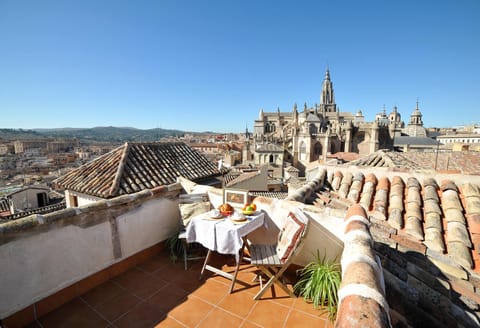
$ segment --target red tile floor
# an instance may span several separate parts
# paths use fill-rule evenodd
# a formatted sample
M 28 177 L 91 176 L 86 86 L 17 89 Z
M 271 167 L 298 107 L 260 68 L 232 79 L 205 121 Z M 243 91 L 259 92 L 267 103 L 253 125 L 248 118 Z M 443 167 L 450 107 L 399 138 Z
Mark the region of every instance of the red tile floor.
M 238 276 L 238 281 L 232 294 L 228 293 L 230 281 L 217 275 L 209 274 L 199 281 L 201 261 L 191 262 L 189 269 L 185 271 L 182 263 L 172 263 L 169 259 L 168 254 L 164 252 L 84 294 L 32 323 L 29 327 L 186 327 L 321 327 L 334 327 L 323 311 L 316 309 L 301 298 L 290 298 L 277 286 L 274 296 L 270 290 L 258 302 L 252 299 L 259 288 L 258 283 L 253 282 L 255 268 L 246 264 L 242 266 Z M 226 271 L 233 271 L 234 257 L 216 255 L 214 261 Z

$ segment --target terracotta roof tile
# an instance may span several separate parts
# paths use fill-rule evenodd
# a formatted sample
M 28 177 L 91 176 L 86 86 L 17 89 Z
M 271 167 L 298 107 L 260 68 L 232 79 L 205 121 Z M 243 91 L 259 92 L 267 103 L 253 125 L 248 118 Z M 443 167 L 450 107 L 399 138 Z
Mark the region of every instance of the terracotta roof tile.
M 468 183 L 458 186 L 454 181 L 447 179 L 439 183 L 432 177 L 425 178 L 421 184 L 417 177 L 411 176 L 402 177 L 398 176 L 383 177 L 379 178 L 372 173 L 367 174 L 360 185 L 362 177 L 361 170 L 352 171 L 345 169 L 326 174 L 332 178 L 331 189 L 333 195 L 329 196 L 327 190 L 319 194 L 318 206 L 338 207 L 335 203 L 344 204 L 344 209 L 350 203 L 358 203 L 367 210 L 371 217 L 382 222 L 399 231 L 389 237 L 394 239 L 397 234 L 409 242 L 402 243 L 406 250 L 410 246 L 422 244 L 436 252 L 447 255 L 459 265 L 467 269 L 480 273 L 480 267 L 475 265 L 473 253 L 479 251 L 480 243 L 476 244 L 471 242 L 475 238 L 480 241 L 480 189 L 478 185 L 473 183 Z M 418 251 L 421 248 L 414 246 Z
M 364 186 L 363 184 L 363 189 L 361 195 L 359 203 L 366 209 L 369 211 L 370 207 L 377 182 L 377 180 L 375 176 L 374 180 L 371 175 L 367 175 L 367 176 Z
M 260 196 L 277 199 L 283 199 L 287 198 L 288 194 L 288 192 L 268 192 L 256 191 L 254 192 L 249 192 L 249 194 L 252 198 Z
M 338 191 L 340 187 L 341 182 L 343 177 L 343 175 L 341 171 L 335 171 L 334 176 L 333 174 L 333 179 L 331 184 L 334 191 Z
M 388 292 L 387 299 L 400 314 L 413 326 L 421 326 L 424 322 L 416 321 L 422 311 L 428 316 L 435 310 L 435 320 L 425 326 L 441 326 L 447 322 L 451 327 L 456 319 L 459 326 L 477 326 L 480 322 L 478 318 L 480 281 L 480 196 L 479 179 L 468 178 L 469 182 L 461 185 L 454 181 L 467 181 L 465 175 L 458 180 L 448 179 L 441 181 L 430 175 L 402 173 L 381 170 L 388 176 L 379 178 L 373 173 L 368 173 L 359 191 L 356 177 L 358 172 L 367 173 L 373 170 L 355 167 L 342 169 L 336 168 L 326 173 L 331 179 L 331 184 L 325 184 L 318 196 L 317 206 L 335 209 L 341 204 L 346 208 L 345 237 L 342 258 L 342 274 L 348 277 L 343 279 L 339 296 L 341 300 L 335 327 L 352 327 L 365 320 L 366 326 L 377 324 L 383 327 L 388 326 L 388 322 L 377 321 L 386 313 L 379 304 L 358 293 L 364 290 L 378 290 L 370 265 L 375 264 L 363 249 L 367 243 L 351 244 L 360 236 L 366 236 L 364 230 L 368 228 L 374 239 L 372 245 L 380 259 Z M 439 304 L 445 302 L 446 306 L 454 305 L 462 316 L 453 315 L 448 308 L 438 310 Z M 354 201 L 357 191 L 361 194 L 355 205 L 347 205 Z M 358 259 L 361 263 L 344 260 L 344 256 Z M 362 217 L 367 220 L 348 220 L 352 217 Z M 351 239 L 348 235 L 356 232 L 357 236 Z M 348 175 L 353 175 L 350 185 Z M 423 309 L 419 312 L 413 311 L 419 307 Z M 377 278 L 383 275 L 377 272 Z
M 232 187 L 239 183 L 247 181 L 256 177 L 260 175 L 260 172 L 258 171 L 254 171 L 256 172 L 249 172 L 243 173 L 228 182 L 229 183 L 224 184 L 228 187 Z
M 182 176 L 192 181 L 196 181 L 221 175 L 216 166 L 205 157 L 182 142 L 169 142 L 167 143 L 127 143 L 96 159 L 73 170 L 56 180 L 56 183 L 64 188 L 102 198 L 110 198 L 173 183 L 176 181 L 177 177 Z
M 385 293 L 381 271 L 380 261 L 370 246 L 373 242 L 368 226 L 369 222 L 364 209 L 360 206 L 356 204 L 349 208 L 345 217 L 345 223 L 344 248 L 341 261 L 342 269 L 342 280 L 340 288 L 338 292 L 339 298 L 338 312 L 335 327 L 386 327 L 390 326 L 390 321 L 388 313 L 389 309 L 388 304 L 385 298 Z
M 327 155 L 327 158 L 334 158 L 343 160 L 347 162 L 348 162 L 359 159 L 360 155 L 358 153 L 350 152 L 339 152 L 329 155 Z
M 480 152 L 415 152 L 413 151 L 406 153 L 395 152 L 386 150 L 380 150 L 365 157 L 349 162 L 345 166 L 355 165 L 361 167 L 386 167 L 401 170 L 436 170 L 440 172 L 451 173 L 456 173 L 480 175 Z
M 364 176 L 361 172 L 358 172 L 353 175 L 353 179 L 352 184 L 346 198 L 355 203 L 358 201 L 363 184 Z

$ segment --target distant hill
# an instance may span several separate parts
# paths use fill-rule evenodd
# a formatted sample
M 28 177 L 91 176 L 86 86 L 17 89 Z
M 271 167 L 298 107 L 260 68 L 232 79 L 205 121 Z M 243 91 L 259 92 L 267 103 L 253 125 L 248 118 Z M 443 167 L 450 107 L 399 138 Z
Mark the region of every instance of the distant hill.
M 172 136 L 182 136 L 186 133 L 192 133 L 187 131 L 163 129 L 159 128 L 145 130 L 128 127 L 113 127 L 78 128 L 35 129 L 31 130 L 19 129 L 0 129 L 0 139 L 11 140 L 37 138 L 76 138 L 80 140 L 91 141 L 125 142 L 130 141 L 143 142 L 158 141 L 160 138 Z

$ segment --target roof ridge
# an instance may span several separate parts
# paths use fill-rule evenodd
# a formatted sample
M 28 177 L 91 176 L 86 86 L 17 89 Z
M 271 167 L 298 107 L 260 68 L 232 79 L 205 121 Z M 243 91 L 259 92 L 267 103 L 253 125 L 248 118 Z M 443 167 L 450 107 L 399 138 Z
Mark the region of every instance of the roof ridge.
M 231 186 L 237 184 L 235 183 L 243 182 L 247 181 L 261 174 L 260 173 L 259 171 L 255 171 L 253 172 L 245 172 L 241 174 L 235 178 L 228 182 L 227 186 Z
M 392 152 L 388 152 L 381 150 L 378 151 L 378 152 L 381 157 L 384 161 L 388 162 L 388 167 L 395 167 L 397 166 L 395 162 L 392 157 L 394 156 L 390 153 Z
M 126 159 L 128 158 L 128 152 L 130 148 L 130 144 L 127 142 L 123 145 L 124 148 L 119 164 L 117 168 L 117 171 L 110 190 L 108 196 L 113 196 L 118 188 L 119 186 L 123 171 L 124 168 L 126 163 Z

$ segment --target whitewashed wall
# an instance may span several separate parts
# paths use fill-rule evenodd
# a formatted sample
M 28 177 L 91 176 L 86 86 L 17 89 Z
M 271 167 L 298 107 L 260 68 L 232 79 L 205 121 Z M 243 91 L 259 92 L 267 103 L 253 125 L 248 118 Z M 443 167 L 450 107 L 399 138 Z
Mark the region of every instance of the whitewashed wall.
M 76 196 L 77 198 L 79 208 L 81 206 L 82 206 L 95 202 L 102 199 L 102 198 L 97 197 L 69 190 L 65 190 L 66 207 L 73 207 L 71 203 L 71 196 Z
M 332 217 L 328 213 L 314 212 L 309 211 L 309 207 L 302 203 L 291 201 L 267 199 L 268 198 L 259 197 L 253 202 L 257 204 L 257 210 L 264 211 L 267 215 L 266 227 L 258 230 L 249 236 L 252 242 L 270 244 L 276 242 L 280 227 L 282 226 L 290 211 L 294 213 L 296 209 L 302 209 L 309 219 L 309 229 L 306 236 L 301 250 L 294 260 L 294 263 L 303 266 L 313 260 L 318 249 L 321 256 L 325 255 L 327 260 L 339 262 L 341 254 L 343 250 L 343 242 L 340 237 L 340 229 L 331 229 L 338 220 L 337 227 L 343 227 L 343 220 L 338 218 Z
M 33 188 L 29 188 L 13 194 L 12 193 L 11 197 L 15 210 L 19 209 L 21 210 L 26 209 L 30 209 L 39 207 L 38 203 L 37 194 L 41 193 L 48 194 L 48 190 Z
M 0 244 L 0 318 L 4 318 L 68 286 L 134 254 L 158 243 L 164 240 L 174 232 L 180 220 L 177 201 L 166 198 L 156 198 L 142 203 L 133 210 L 120 215 L 115 218 L 120 242 L 121 258 L 115 258 L 113 247 L 114 241 L 111 222 L 103 220 L 109 214 L 111 207 L 89 212 L 88 220 L 94 221 L 98 218 L 100 223 L 86 227 L 78 226 L 74 224 L 66 225 L 47 225 L 47 231 L 39 231 L 22 238 L 18 238 L 6 243 Z M 84 217 L 88 209 L 80 207 L 77 212 L 83 212 L 78 217 Z M 73 216 L 66 219 L 75 222 L 75 212 L 71 211 Z M 85 218 L 76 220 L 85 223 Z M 120 209 L 116 206 L 117 214 Z M 0 234 L 0 239 L 5 237 Z

